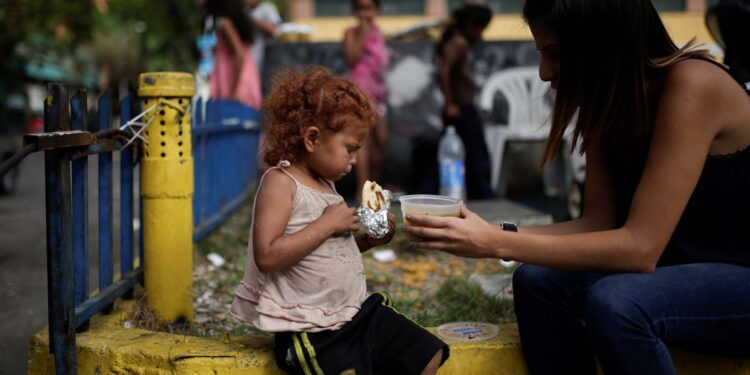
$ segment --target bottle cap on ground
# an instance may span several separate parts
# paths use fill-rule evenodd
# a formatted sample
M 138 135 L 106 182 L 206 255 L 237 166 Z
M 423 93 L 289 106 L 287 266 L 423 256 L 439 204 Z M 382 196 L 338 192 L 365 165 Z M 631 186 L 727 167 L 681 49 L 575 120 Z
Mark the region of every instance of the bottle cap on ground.
M 452 322 L 441 325 L 437 327 L 437 334 L 442 338 L 449 340 L 465 342 L 475 342 L 488 340 L 498 335 L 499 330 L 498 325 L 482 322 Z

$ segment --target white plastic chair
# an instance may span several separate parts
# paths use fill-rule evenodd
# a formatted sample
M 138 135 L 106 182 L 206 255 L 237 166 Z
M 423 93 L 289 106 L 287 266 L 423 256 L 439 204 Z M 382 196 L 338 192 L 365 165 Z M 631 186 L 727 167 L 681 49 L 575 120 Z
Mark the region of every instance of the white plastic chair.
M 549 133 L 549 120 L 551 109 L 550 104 L 545 100 L 545 96 L 549 90 L 549 85 L 539 79 L 537 67 L 520 67 L 502 70 L 491 76 L 483 86 L 479 99 L 480 110 L 492 112 L 495 95 L 499 92 L 504 96 L 508 104 L 508 125 L 493 124 L 485 127 L 485 137 L 491 160 L 491 187 L 500 196 L 504 196 L 507 188 L 507 180 L 503 166 L 503 158 L 506 142 L 515 140 L 532 141 L 542 141 L 546 139 Z M 545 180 L 545 191 L 549 190 L 549 184 Z

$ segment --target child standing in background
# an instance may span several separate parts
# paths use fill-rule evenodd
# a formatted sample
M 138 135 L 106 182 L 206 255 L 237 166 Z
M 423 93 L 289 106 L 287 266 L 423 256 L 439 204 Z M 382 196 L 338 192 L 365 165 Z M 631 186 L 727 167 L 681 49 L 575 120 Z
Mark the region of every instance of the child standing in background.
M 359 163 L 356 170 L 357 174 L 357 192 L 359 201 L 362 186 L 367 179 L 379 180 L 388 133 L 388 128 L 385 119 L 387 110 L 385 76 L 389 59 L 387 47 L 381 31 L 375 23 L 375 18 L 378 14 L 380 6 L 379 0 L 352 0 L 351 5 L 353 13 L 357 19 L 357 25 L 346 30 L 344 38 L 344 51 L 345 57 L 350 67 L 350 75 L 352 79 L 367 95 L 379 113 L 379 120 L 374 127 L 374 143 L 372 148 L 362 147 L 358 154 Z
M 368 98 L 353 82 L 336 76 L 323 68 L 314 68 L 302 75 L 292 71 L 277 76 L 284 80 L 271 91 L 266 101 L 265 112 L 268 133 L 264 147 L 264 159 L 270 165 L 276 165 L 263 175 L 256 196 L 244 278 L 236 290 L 231 310 L 232 315 L 264 331 L 276 333 L 274 355 L 279 368 L 298 374 L 346 373 L 367 374 L 434 374 L 448 356 L 448 345 L 395 310 L 386 293 L 367 293 L 361 252 L 391 241 L 394 229 L 393 218 L 389 213 L 389 236 L 376 240 L 366 234 L 354 235 L 358 228 L 358 218 L 353 208 L 348 208 L 332 183 L 348 174 L 357 162 L 357 152 L 363 145 L 372 125 L 379 117 Z
M 486 199 L 494 196 L 490 187 L 490 158 L 484 136 L 482 120 L 474 102 L 476 87 L 468 58 L 470 47 L 481 41 L 483 32 L 491 21 L 492 13 L 486 5 L 466 4 L 452 12 L 450 23 L 444 31 L 436 47 L 438 74 L 438 82 L 445 101 L 442 115 L 444 126 L 453 125 L 464 144 L 466 173 L 466 190 L 468 199 Z

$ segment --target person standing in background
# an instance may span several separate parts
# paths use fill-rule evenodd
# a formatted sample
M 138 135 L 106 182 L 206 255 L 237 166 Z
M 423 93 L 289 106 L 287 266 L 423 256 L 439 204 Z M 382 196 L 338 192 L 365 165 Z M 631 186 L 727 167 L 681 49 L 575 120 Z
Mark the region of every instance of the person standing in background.
M 383 34 L 374 21 L 379 12 L 380 4 L 379 0 L 351 0 L 352 12 L 357 19 L 357 24 L 346 30 L 344 37 L 344 54 L 349 65 L 351 78 L 369 98 L 375 107 L 379 111 L 380 119 L 372 130 L 374 134 L 372 147 L 361 147 L 357 155 L 358 162 L 356 166 L 357 184 L 357 201 L 361 200 L 360 194 L 365 181 L 369 179 L 377 181 L 380 177 L 381 167 L 388 134 L 388 127 L 385 119 L 387 110 L 386 99 L 385 73 L 388 67 L 389 55 Z
M 260 87 L 260 78 L 257 67 L 253 58 L 251 48 L 253 42 L 254 32 L 252 25 L 242 11 L 243 6 L 240 0 L 208 0 L 201 4 L 205 7 L 207 20 L 206 25 L 210 25 L 217 36 L 216 45 L 214 51 L 214 66 L 209 78 L 211 98 L 234 99 L 254 108 L 260 108 L 262 97 Z
M 494 196 L 490 187 L 490 159 L 484 136 L 482 120 L 474 102 L 476 86 L 468 59 L 469 48 L 482 40 L 482 34 L 492 18 L 492 13 L 486 5 L 466 4 L 452 12 L 450 23 L 444 31 L 436 47 L 438 82 L 445 101 L 442 113 L 444 127 L 453 125 L 463 142 L 466 153 L 465 165 L 466 171 L 466 190 L 468 199 L 486 199 Z
M 274 37 L 282 20 L 275 5 L 268 1 L 252 0 L 244 0 L 246 10 L 246 14 L 249 18 L 257 31 L 254 42 L 252 46 L 252 52 L 259 72 L 263 73 L 264 52 L 267 42 Z

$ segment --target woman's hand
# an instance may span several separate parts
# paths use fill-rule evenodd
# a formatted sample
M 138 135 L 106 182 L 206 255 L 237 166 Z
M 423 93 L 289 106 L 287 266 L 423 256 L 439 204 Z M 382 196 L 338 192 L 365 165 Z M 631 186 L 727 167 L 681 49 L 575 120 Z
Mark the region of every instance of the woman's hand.
M 488 223 L 462 205 L 460 212 L 460 218 L 417 215 L 408 215 L 407 219 L 410 224 L 402 228 L 407 233 L 417 238 L 412 241 L 415 246 L 426 249 L 445 251 L 460 257 L 483 258 L 494 258 L 499 257 L 495 250 L 502 245 L 498 240 L 503 236 L 502 230 L 497 226 Z
M 356 209 L 348 207 L 344 202 L 339 202 L 341 203 L 331 205 L 326 208 L 321 216 L 318 220 L 325 224 L 331 231 L 331 235 L 349 232 L 357 231 L 359 228 L 358 224 L 359 220 L 358 216 L 356 214 Z
M 384 237 L 377 239 L 373 238 L 368 235 L 367 238 L 367 243 L 372 247 L 374 247 L 389 243 L 394 236 L 395 232 L 395 227 L 394 216 L 390 211 L 387 214 L 388 229 L 389 229 L 388 233 Z

